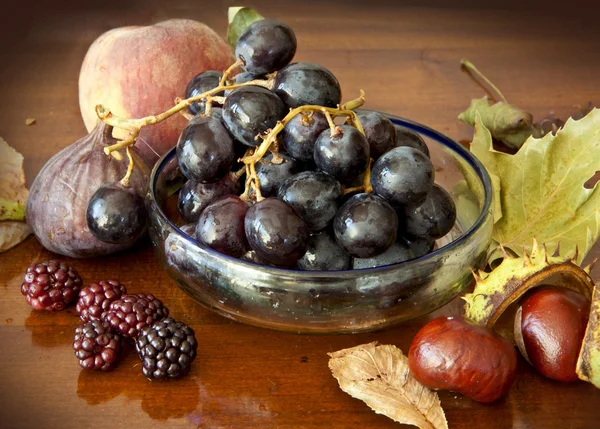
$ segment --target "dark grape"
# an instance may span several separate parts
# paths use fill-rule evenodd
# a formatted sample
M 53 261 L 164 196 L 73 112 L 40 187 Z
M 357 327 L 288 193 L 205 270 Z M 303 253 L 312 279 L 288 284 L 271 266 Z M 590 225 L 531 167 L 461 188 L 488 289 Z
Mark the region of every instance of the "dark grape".
M 280 187 L 278 196 L 294 210 L 298 216 L 304 220 L 311 231 L 319 231 L 326 227 L 337 212 L 342 191 L 340 183 L 332 177 L 322 172 L 305 171 L 295 175 L 284 182 Z
M 354 127 L 347 125 L 337 127 L 338 132 L 332 137 L 329 129 L 322 132 L 319 136 L 315 144 L 314 151 L 314 160 L 319 170 L 331 175 L 337 179 L 343 184 L 347 184 L 352 181 L 359 175 L 365 171 L 368 165 L 370 158 L 369 145 L 365 137 Z
M 291 266 L 305 253 L 308 236 L 308 232 L 305 222 L 295 214 L 291 208 L 282 201 L 274 198 L 267 198 L 250 206 L 245 219 L 245 230 L 248 241 L 252 249 L 261 257 L 277 265 Z
M 273 155 L 269 154 L 256 163 L 256 172 L 259 179 L 261 193 L 263 197 L 276 196 L 281 185 L 288 179 L 293 176 L 299 171 L 301 167 L 297 161 L 285 154 L 279 154 L 283 159 L 282 163 L 278 164 L 272 163 Z
M 232 78 L 234 84 L 239 84 L 249 82 L 253 80 L 255 80 L 262 79 L 262 80 L 266 79 L 266 76 L 255 76 L 252 74 L 248 72 L 242 72 L 235 75 L 236 76 Z M 233 90 L 226 90 L 225 93 L 226 98 Z
M 241 34 L 236 44 L 235 51 L 236 58 L 240 58 L 245 62 L 244 69 L 249 72 L 255 75 L 267 74 L 279 70 L 290 62 L 295 54 L 297 46 L 296 38 L 292 29 L 286 24 L 280 21 L 273 19 L 262 19 L 251 24 Z
M 333 235 L 330 231 L 326 230 L 311 235 L 308 239 L 307 249 L 305 254 L 297 261 L 297 267 L 302 270 L 317 270 L 321 271 L 344 270 L 350 268 L 351 257 L 344 251 L 336 241 Z
M 231 256 L 238 257 L 247 252 L 249 248 L 244 229 L 244 221 L 246 213 L 248 209 L 248 204 L 237 196 L 233 195 L 226 195 L 221 197 L 205 208 L 199 218 L 195 233 L 197 240 L 217 251 Z
M 303 161 L 308 162 L 313 160 L 314 146 L 319 135 L 329 127 L 326 117 L 321 112 L 313 112 L 313 115 L 305 114 L 299 114 L 293 117 L 285 126 L 281 134 L 283 145 L 288 154 L 294 158 Z
M 405 207 L 404 211 L 405 215 L 403 221 L 406 236 L 426 236 L 435 239 L 439 239 L 448 233 L 454 225 L 456 218 L 456 208 L 453 200 L 449 193 L 438 185 L 434 184 L 423 203 L 418 206 Z
M 91 233 L 100 240 L 111 243 L 129 243 L 137 240 L 146 232 L 147 214 L 143 198 L 132 189 L 123 187 L 119 184 L 110 183 L 103 185 L 93 194 L 88 203 L 86 214 L 87 225 Z
M 336 238 L 339 244 L 352 256 L 358 258 L 369 258 L 382 253 L 389 248 L 396 239 L 398 224 L 398 218 L 394 209 L 382 198 L 376 195 L 363 193 L 353 196 L 339 209 L 334 218 L 333 225 Z
M 266 266 L 276 266 L 276 265 L 262 258 L 253 250 L 250 250 L 240 257 L 240 259 L 256 264 Z
M 304 105 L 316 105 L 328 107 L 335 107 L 341 103 L 341 89 L 339 83 L 335 77 L 330 71 L 319 65 L 310 63 L 294 63 L 285 67 L 278 72 L 275 78 L 273 90 L 283 101 L 287 108 L 295 108 Z
M 376 160 L 382 155 L 395 146 L 396 142 L 396 131 L 393 123 L 388 118 L 377 112 L 362 112 L 357 115 L 364 129 L 366 138 L 369 144 L 371 158 Z
M 212 111 L 210 116 L 216 118 L 220 120 L 222 120 L 222 108 L 218 107 L 212 107 Z M 203 119 L 206 115 L 203 113 L 197 113 L 193 118 L 189 120 L 188 125 L 194 124 L 200 122 L 202 122 L 202 117 Z
M 425 142 L 423 138 L 417 133 L 404 127 L 399 126 L 395 125 L 396 135 L 396 147 L 402 147 L 407 146 L 419 150 L 424 153 L 430 158 L 430 153 L 428 147 Z
M 230 169 L 234 161 L 235 157 L 232 138 L 219 119 L 212 117 L 200 117 L 193 123 L 185 127 L 178 141 L 176 150 L 178 162 L 182 173 L 190 180 L 203 183 L 213 183 L 224 177 Z
M 248 85 L 236 89 L 227 97 L 223 107 L 223 121 L 228 129 L 236 139 L 245 144 L 253 147 L 260 144 L 261 140 L 255 137 L 265 134 L 269 130 L 273 128 L 286 114 L 286 110 L 284 105 L 279 97 L 266 88 L 254 85 Z
M 403 238 L 402 240 L 408 245 L 415 257 L 420 257 L 432 252 L 435 246 L 435 240 L 429 237 L 414 237 L 410 239 Z M 400 225 L 400 230 L 402 227 Z
M 239 191 L 239 184 L 231 179 L 230 175 L 226 175 L 225 177 L 217 182 L 208 184 L 199 183 L 191 181 L 187 181 L 182 187 L 179 192 L 178 205 L 179 212 L 186 222 L 196 222 L 205 208 L 221 196 L 229 194 L 237 194 Z
M 382 155 L 375 163 L 371 172 L 370 180 L 374 191 L 395 206 L 399 207 L 405 205 L 419 205 L 424 201 L 434 182 L 434 171 L 432 163 L 424 153 L 411 147 L 397 147 Z
M 210 70 L 201 73 L 197 75 L 188 83 L 185 94 L 185 98 L 189 98 L 204 93 L 217 87 L 222 76 L 221 72 Z M 187 108 L 194 114 L 204 113 L 205 109 L 205 101 L 201 100 L 193 103 Z M 214 96 L 223 96 L 224 92 L 219 92 Z
M 414 254 L 408 245 L 403 240 L 398 240 L 391 245 L 387 250 L 380 254 L 369 258 L 354 258 L 352 262 L 353 269 L 357 269 L 370 268 L 394 264 L 406 261 L 415 257 Z

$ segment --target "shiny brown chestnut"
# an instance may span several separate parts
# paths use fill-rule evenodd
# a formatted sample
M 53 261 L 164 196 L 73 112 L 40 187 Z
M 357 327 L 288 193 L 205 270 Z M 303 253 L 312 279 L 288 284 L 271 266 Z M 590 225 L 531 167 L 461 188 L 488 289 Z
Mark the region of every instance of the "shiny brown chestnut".
M 516 376 L 517 360 L 517 353 L 510 342 L 489 328 L 474 324 L 461 317 L 441 317 L 433 320 L 424 326 L 415 336 L 409 350 L 408 361 L 410 371 L 417 381 L 430 388 L 448 390 L 460 393 L 479 402 L 491 403 L 506 395 Z
M 577 381 L 576 364 L 588 321 L 590 308 L 590 301 L 582 295 L 569 289 L 558 287 L 543 287 L 535 290 L 524 299 L 516 314 L 515 321 L 515 339 L 523 356 L 543 375 L 551 379 L 564 382 Z

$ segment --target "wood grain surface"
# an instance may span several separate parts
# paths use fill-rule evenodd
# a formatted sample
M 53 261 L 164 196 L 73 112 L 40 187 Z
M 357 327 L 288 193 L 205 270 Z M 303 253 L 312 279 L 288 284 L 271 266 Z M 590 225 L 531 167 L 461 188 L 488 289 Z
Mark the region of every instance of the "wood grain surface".
M 308 336 L 279 333 L 235 323 L 207 311 L 177 288 L 156 260 L 148 241 L 131 251 L 106 258 L 71 261 L 87 282 L 116 277 L 132 292 L 152 292 L 164 302 L 175 317 L 193 326 L 201 347 L 190 375 L 176 382 L 151 382 L 142 377 L 137 356 L 130 350 L 114 372 L 98 374 L 81 371 L 71 347 L 77 317 L 73 307 L 57 314 L 30 310 L 19 290 L 27 265 L 54 257 L 31 237 L 16 248 L 0 256 L 0 427 L 5 428 L 280 428 L 392 428 L 400 426 L 342 392 L 327 367 L 328 352 L 372 341 L 394 344 L 406 351 L 414 334 L 432 315 L 382 332 L 342 336 Z M 457 121 L 455 116 L 484 92 L 459 67 L 460 58 L 469 58 L 500 87 L 508 100 L 542 117 L 551 111 L 566 117 L 578 105 L 600 102 L 600 33 L 591 8 L 565 1 L 564 7 L 516 2 L 483 6 L 476 2 L 464 2 L 450 6 L 444 2 L 322 1 L 246 1 L 266 15 L 283 19 L 295 29 L 299 44 L 296 59 L 324 64 L 339 78 L 346 98 L 353 98 L 361 88 L 367 93 L 367 107 L 407 117 L 433 127 L 458 140 L 470 138 L 471 130 Z M 168 18 L 183 17 L 202 21 L 225 35 L 228 1 L 76 1 L 30 2 L 0 11 L 0 135 L 24 155 L 28 184 L 50 156 L 86 133 L 79 112 L 77 89 L 78 71 L 87 48 L 102 32 L 118 26 L 154 23 Z M 541 377 L 521 358 L 518 377 L 507 398 L 493 405 L 482 405 L 454 393 L 439 394 L 451 428 L 600 428 L 600 391 L 582 382 L 562 384 Z M 457 301 L 433 315 L 456 312 Z M 36 118 L 36 125 L 25 126 L 25 118 Z M 600 280 L 598 267 L 592 276 Z M 592 253 L 600 257 L 598 245 Z

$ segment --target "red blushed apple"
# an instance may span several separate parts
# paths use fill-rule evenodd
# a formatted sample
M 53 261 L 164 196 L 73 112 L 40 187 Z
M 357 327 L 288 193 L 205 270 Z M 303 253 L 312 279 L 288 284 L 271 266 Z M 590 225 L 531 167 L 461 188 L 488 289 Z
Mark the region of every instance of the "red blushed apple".
M 98 119 L 95 110 L 96 104 L 102 104 L 116 115 L 129 118 L 138 118 L 163 112 L 173 106 L 176 97 L 184 97 L 187 84 L 196 75 L 207 70 L 223 71 L 234 62 L 234 55 L 229 45 L 207 25 L 192 20 L 174 19 L 143 27 L 133 26 L 114 29 L 102 34 L 90 47 L 82 64 L 79 80 L 79 99 L 82 116 L 88 131 L 94 128 Z M 177 114 L 163 122 L 142 128 L 136 145 L 149 165 L 154 165 L 160 156 L 176 144 L 181 131 L 188 121 L 181 115 Z M 117 138 L 125 138 L 126 132 L 115 128 L 113 134 Z

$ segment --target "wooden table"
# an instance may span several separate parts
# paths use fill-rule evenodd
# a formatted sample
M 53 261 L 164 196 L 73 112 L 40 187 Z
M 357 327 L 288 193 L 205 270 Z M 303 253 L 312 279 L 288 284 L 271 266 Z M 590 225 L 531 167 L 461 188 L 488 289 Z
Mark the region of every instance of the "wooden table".
M 106 428 L 393 428 L 399 425 L 369 410 L 367 406 L 342 392 L 327 368 L 327 352 L 376 340 L 407 350 L 414 333 L 428 318 L 376 333 L 348 336 L 307 336 L 279 333 L 235 323 L 205 310 L 177 288 L 156 261 L 149 244 L 130 252 L 101 259 L 71 260 L 87 283 L 109 277 L 120 279 L 133 292 L 149 291 L 161 299 L 176 317 L 194 326 L 201 346 L 190 376 L 172 383 L 149 382 L 141 374 L 137 357 L 130 351 L 115 372 L 97 374 L 81 371 L 70 347 L 77 318 L 73 307 L 61 313 L 35 312 L 28 307 L 19 290 L 26 267 L 31 263 L 54 257 L 31 237 L 15 249 L 0 255 L 0 428 L 60 428 L 83 427 Z M 467 56 L 494 80 L 510 101 L 542 117 L 552 110 L 565 117 L 575 104 L 600 103 L 600 40 L 593 13 L 577 8 L 507 6 L 501 11 L 465 3 L 448 8 L 442 1 L 429 1 L 426 6 L 401 6 L 395 2 L 324 1 L 310 0 L 274 4 L 264 0 L 244 2 L 293 25 L 300 43 L 296 59 L 322 63 L 337 75 L 348 98 L 364 88 L 370 108 L 410 117 L 459 139 L 469 138 L 471 130 L 457 121 L 456 115 L 484 92 L 459 69 L 459 60 Z M 119 2 L 106 0 L 99 2 L 64 1 L 24 3 L 20 12 L 3 9 L 2 46 L 0 65 L 0 135 L 24 155 L 29 184 L 50 155 L 85 134 L 77 100 L 78 69 L 88 46 L 101 32 L 121 25 L 146 24 L 175 16 L 202 20 L 224 35 L 229 1 L 145 1 Z M 600 426 L 600 391 L 586 383 L 561 384 L 542 378 L 521 358 L 518 378 L 507 398 L 493 405 L 482 405 L 450 392 L 440 395 L 451 428 L 596 428 Z M 35 117 L 37 125 L 25 127 L 26 117 Z M 450 306 L 435 314 L 452 312 Z M 600 279 L 598 268 L 593 277 Z M 598 245 L 593 253 L 600 256 Z

